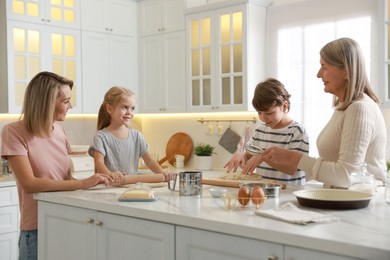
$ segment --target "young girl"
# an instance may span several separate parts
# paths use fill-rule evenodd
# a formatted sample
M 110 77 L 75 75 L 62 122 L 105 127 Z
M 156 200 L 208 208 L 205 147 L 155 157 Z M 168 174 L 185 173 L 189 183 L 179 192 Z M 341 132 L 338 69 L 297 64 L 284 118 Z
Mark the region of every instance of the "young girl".
M 114 181 L 113 185 L 118 185 L 127 183 L 146 182 L 159 182 L 166 181 L 167 174 L 151 156 L 147 150 L 148 146 L 142 134 L 138 131 L 128 127 L 130 121 L 134 116 L 134 111 L 136 103 L 136 99 L 134 93 L 125 88 L 115 86 L 108 90 L 99 111 L 97 125 L 97 132 L 94 137 L 93 142 L 89 150 L 89 154 L 94 157 L 95 171 L 99 173 L 109 175 Z M 149 175 L 137 175 L 138 165 L 138 161 L 141 156 L 147 167 L 157 174 Z
M 299 123 L 293 120 L 288 114 L 290 107 L 290 103 L 289 99 L 291 95 L 287 91 L 281 82 L 272 78 L 270 78 L 265 81 L 260 83 L 256 87 L 252 103 L 258 113 L 259 118 L 262 122 L 256 127 L 248 144 L 254 145 L 262 149 L 265 149 L 271 146 L 277 146 L 307 154 L 309 150 L 309 145 L 308 136 L 303 126 Z M 238 150 L 225 166 L 229 173 L 232 169 L 236 171 L 238 167 L 242 168 L 242 174 L 252 173 L 256 169 L 257 174 L 261 175 L 265 179 L 269 179 L 290 184 L 303 185 L 305 182 L 305 173 L 298 169 L 294 175 L 289 175 L 274 169 L 262 161 L 261 154 L 253 157 L 244 151 Z

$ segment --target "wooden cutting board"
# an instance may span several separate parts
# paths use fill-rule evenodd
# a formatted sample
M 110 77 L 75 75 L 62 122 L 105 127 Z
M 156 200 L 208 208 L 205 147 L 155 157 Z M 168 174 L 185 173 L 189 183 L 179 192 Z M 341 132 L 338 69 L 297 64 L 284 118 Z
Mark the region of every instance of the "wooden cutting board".
M 193 142 L 191 138 L 188 134 L 181 132 L 177 132 L 170 138 L 167 144 L 166 151 L 166 155 L 160 160 L 158 162 L 160 165 L 166 161 L 168 161 L 172 166 L 176 160 L 175 155 L 182 155 L 185 157 L 184 162 L 187 162 L 191 155 L 193 150 Z

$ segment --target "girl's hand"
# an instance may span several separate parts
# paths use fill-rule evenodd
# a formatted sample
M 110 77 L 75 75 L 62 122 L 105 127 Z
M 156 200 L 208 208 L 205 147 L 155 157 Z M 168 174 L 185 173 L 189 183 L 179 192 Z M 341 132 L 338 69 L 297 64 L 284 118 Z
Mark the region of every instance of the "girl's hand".
M 111 179 L 112 177 L 113 183 L 118 184 L 118 183 L 122 184 L 124 174 L 121 172 L 117 171 L 115 172 L 111 172 L 110 175 Z
M 259 155 L 253 156 L 246 162 L 245 166 L 242 171 L 242 174 L 251 174 L 255 171 L 256 167 L 260 165 L 263 161 L 262 155 L 260 153 Z
M 161 173 L 164 175 L 165 179 L 164 181 L 166 182 L 170 181 L 174 179 L 175 174 L 174 174 L 169 173 L 165 171 Z

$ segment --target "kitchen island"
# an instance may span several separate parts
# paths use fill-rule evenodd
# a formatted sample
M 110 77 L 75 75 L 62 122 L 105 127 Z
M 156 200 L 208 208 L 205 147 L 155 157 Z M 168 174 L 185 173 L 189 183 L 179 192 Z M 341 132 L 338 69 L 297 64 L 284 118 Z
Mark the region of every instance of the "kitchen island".
M 253 207 L 226 209 L 221 198 L 212 198 L 208 191 L 211 186 L 203 185 L 203 193 L 199 196 L 179 196 L 178 192 L 169 191 L 167 187 L 153 188 L 158 200 L 153 202 L 119 202 L 118 198 L 126 189 L 100 186 L 87 191 L 57 192 L 38 193 L 33 196 L 39 201 L 39 259 L 123 259 L 124 255 L 132 259 L 291 259 L 390 259 L 390 205 L 384 202 L 384 187 L 379 187 L 368 207 L 355 210 L 323 210 L 298 206 L 303 209 L 329 214 L 341 218 L 338 222 L 323 224 L 296 225 L 255 215 Z M 268 198 L 261 208 L 275 208 L 287 201 L 299 205 L 292 191 L 299 189 L 319 188 L 314 185 L 308 185 L 304 187 L 289 187 L 282 191 L 280 198 Z M 220 171 L 214 172 L 210 171 L 203 175 L 220 175 Z M 228 188 L 232 192 L 236 193 L 238 189 Z
M 14 260 L 18 259 L 18 246 L 19 224 L 19 210 L 18 195 L 15 178 L 14 174 L 4 174 L 0 173 L 0 253 L 0 259 Z

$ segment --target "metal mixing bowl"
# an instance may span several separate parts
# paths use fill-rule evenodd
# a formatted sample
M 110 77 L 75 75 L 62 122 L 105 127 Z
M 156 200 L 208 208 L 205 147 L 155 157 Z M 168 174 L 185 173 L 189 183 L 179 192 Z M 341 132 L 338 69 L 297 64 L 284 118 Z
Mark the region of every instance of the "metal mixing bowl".
M 257 186 L 262 188 L 267 198 L 276 198 L 280 197 L 282 186 L 281 184 L 264 183 L 260 183 L 259 182 L 255 183 L 244 183 L 240 184 L 240 187 L 244 186 L 249 188 L 250 192 L 252 192 L 252 189 Z

